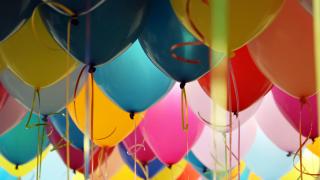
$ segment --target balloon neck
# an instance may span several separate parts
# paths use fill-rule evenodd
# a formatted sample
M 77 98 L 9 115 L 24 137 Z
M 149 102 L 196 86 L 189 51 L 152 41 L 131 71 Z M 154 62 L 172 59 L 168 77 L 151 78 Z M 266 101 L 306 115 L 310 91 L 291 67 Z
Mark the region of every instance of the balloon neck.
M 42 121 L 43 120 L 44 122 L 48 122 L 48 115 L 43 115 Z
M 130 112 L 129 117 L 130 115 L 130 119 L 132 119 L 133 121 L 135 113 L 134 112 Z
M 15 166 L 16 171 L 17 169 L 18 171 L 19 166 L 17 163 Z
M 286 156 L 289 157 L 292 155 L 292 152 L 288 152 Z
M 97 70 L 96 69 L 93 65 L 90 65 L 88 71 L 88 72 L 92 74 L 93 73 Z
M 172 167 L 172 164 L 170 164 L 169 166 L 168 164 L 168 169 L 170 169 L 171 171 Z
M 80 23 L 79 22 L 77 15 L 73 15 L 75 16 L 72 16 L 71 20 L 71 24 L 74 26 L 76 26 Z
M 181 82 L 180 85 L 180 89 L 184 89 L 186 84 L 185 82 Z
M 205 166 L 202 172 L 205 173 L 208 171 L 208 168 L 206 167 Z
M 301 97 L 300 99 L 301 105 L 303 105 L 307 103 L 307 98 L 305 97 Z
M 233 115 L 236 116 L 237 119 L 239 115 L 239 112 L 233 112 Z
M 76 170 L 74 169 L 73 168 L 73 173 L 76 174 Z

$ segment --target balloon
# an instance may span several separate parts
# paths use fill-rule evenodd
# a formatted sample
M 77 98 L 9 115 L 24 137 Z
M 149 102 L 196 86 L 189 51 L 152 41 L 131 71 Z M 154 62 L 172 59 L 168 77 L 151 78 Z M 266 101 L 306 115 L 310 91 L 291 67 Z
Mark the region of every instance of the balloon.
M 74 123 L 71 119 L 70 114 L 68 119 L 69 123 L 69 141 L 72 146 L 78 149 L 83 151 L 84 146 L 83 145 L 84 138 L 82 133 Z M 59 136 L 63 137 L 65 141 L 66 139 L 67 141 L 66 132 L 66 110 L 63 110 L 63 111 L 57 114 L 50 116 L 50 121 L 59 134 Z
M 140 161 L 142 165 L 147 165 L 148 163 L 156 158 L 150 147 L 145 141 L 140 128 L 136 128 L 134 132 L 133 132 L 123 140 L 123 144 L 128 151 L 129 149 L 129 152 L 136 153 L 136 159 Z
M 172 168 L 166 167 L 155 176 L 152 180 L 159 180 L 176 179 L 180 177 L 183 172 L 183 171 L 187 165 L 188 164 L 185 160 L 181 160 L 176 164 L 171 167 Z
M 34 107 L 33 112 L 42 113 L 40 114 L 49 115 L 61 111 L 65 106 L 67 102 L 71 102 L 74 97 L 74 90 L 76 85 L 76 81 L 79 73 L 81 69 L 81 66 L 70 75 L 69 82 L 69 89 L 68 93 L 69 93 L 68 99 L 66 101 L 67 77 L 53 85 L 52 86 L 41 89 L 40 94 L 40 103 L 41 107 L 39 108 L 38 98 L 34 103 Z M 0 80 L 5 87 L 7 89 L 11 96 L 15 97 L 20 103 L 27 107 L 28 110 L 32 109 L 34 90 L 33 88 L 27 85 L 17 77 L 9 70 L 6 69 L 0 76 Z M 86 76 L 79 81 L 79 86 L 78 90 L 80 90 L 86 78 Z
M 129 166 L 132 171 L 134 171 L 134 164 L 135 162 L 132 156 L 127 153 L 127 149 L 125 147 L 121 142 L 118 146 L 120 154 L 124 162 Z M 148 178 L 151 178 L 155 176 L 164 166 L 158 159 L 155 159 L 148 164 L 145 165 L 148 167 Z M 136 172 L 138 176 L 144 179 L 148 179 L 147 178 L 143 172 L 142 168 L 137 163 L 136 166 L 137 169 Z
M 128 113 L 122 110 L 106 97 L 96 84 L 93 81 L 94 85 L 94 99 L 93 130 L 93 142 L 100 146 L 107 146 L 111 147 L 116 145 L 121 141 L 133 131 L 135 127 L 135 122 L 138 127 L 143 115 L 142 113 L 135 115 L 133 120 L 129 117 Z M 75 111 L 73 103 L 70 103 L 67 108 L 68 112 L 69 112 L 72 119 L 79 129 L 84 133 L 86 129 L 85 127 L 87 122 L 86 118 L 87 110 L 86 103 L 87 95 L 86 88 L 83 88 L 75 99 L 76 109 L 76 113 Z M 89 79 L 90 83 L 92 81 Z
M 264 98 L 261 106 L 255 115 L 258 124 L 261 129 L 270 140 L 278 147 L 284 151 L 289 152 L 296 152 L 299 148 L 299 134 L 287 120 L 277 107 L 276 103 L 273 98 L 270 91 Z M 304 141 L 306 137 L 302 137 L 302 141 Z M 276 87 L 272 88 L 275 89 Z M 275 127 L 276 124 L 276 129 Z
M 0 124 L 1 122 L 0 131 L 0 136 L 11 130 L 13 128 L 20 122 L 25 115 L 27 111 L 24 107 L 17 102 L 13 97 L 9 96 L 4 104 L 3 108 L 0 109 Z
M 182 47 L 176 50 L 176 55 L 198 63 L 190 63 L 178 60 L 172 57 L 171 49 L 175 44 L 185 42 L 192 42 L 196 40 L 178 21 L 170 5 L 170 1 L 156 0 L 152 0 L 150 6 L 150 13 L 143 31 L 139 38 L 141 45 L 151 60 L 158 68 L 177 81 L 186 83 L 194 80 L 198 78 L 208 71 L 210 66 L 209 55 L 209 50 L 205 45 L 195 46 L 190 46 Z M 219 63 L 222 58 L 217 58 L 217 60 L 211 62 L 213 66 Z
M 313 139 L 317 137 L 318 137 L 318 121 L 317 100 L 317 96 L 315 95 L 310 97 L 306 99 L 306 104 L 304 104 L 299 100 L 294 98 L 282 91 L 278 88 L 274 87 L 272 90 L 272 93 L 277 106 L 286 118 L 287 121 L 299 132 L 300 132 L 300 120 L 301 122 L 301 131 L 303 136 Z M 300 112 L 301 114 L 301 119 L 300 116 Z
M 50 141 L 57 149 L 58 152 L 61 158 L 67 166 L 67 150 L 65 146 L 61 146 L 66 144 L 66 141 L 62 138 L 54 127 L 51 122 L 48 122 L 49 126 L 46 129 L 47 134 Z M 79 172 L 84 173 L 84 155 L 83 150 L 75 148 L 71 146 L 69 147 L 70 167 L 71 169 L 79 171 Z M 94 149 L 93 155 L 93 159 L 90 159 L 90 172 L 91 170 L 91 165 L 93 162 L 93 169 L 94 171 L 97 167 L 99 163 L 99 157 L 100 153 L 105 153 L 110 154 L 112 150 L 112 149 L 106 147 L 104 148 L 103 148 L 98 147 Z M 102 158 L 101 161 L 103 160 Z
M 5 103 L 9 96 L 8 92 L 6 90 L 0 82 L 0 111 L 1 109 L 4 105 L 4 103 Z
M 178 85 L 176 84 L 166 97 L 161 100 L 155 105 L 148 110 L 145 115 L 144 119 L 139 127 L 146 141 L 160 161 L 169 166 L 174 164 L 181 160 L 187 153 L 187 147 L 191 148 L 200 135 L 203 128 L 203 125 L 193 112 L 188 107 L 188 124 L 189 128 L 186 132 L 181 125 L 180 89 Z
M 189 164 L 185 167 L 185 169 L 184 170 L 177 180 L 188 180 L 186 179 L 193 180 L 197 180 L 200 176 L 198 172 Z
M 139 178 L 141 177 L 135 175 L 133 171 L 132 173 L 132 171 L 127 165 L 123 165 L 125 166 L 122 166 L 120 170 L 112 177 L 111 176 L 110 180 L 117 180 L 132 179 L 136 178 L 136 180 L 142 180 L 142 178 Z
M 141 31 L 148 1 L 146 0 L 109 0 L 103 3 L 93 11 L 85 15 L 76 17 L 76 23 L 71 23 L 70 46 L 70 53 L 76 58 L 83 63 L 93 66 L 99 65 L 111 60 L 126 50 L 137 38 Z M 57 12 L 48 6 L 42 6 L 40 9 L 41 15 L 47 27 L 51 33 L 59 43 L 61 45 L 67 50 L 67 33 L 66 29 L 70 20 L 70 17 Z
M 204 36 L 203 39 L 207 45 L 217 50 L 222 51 L 227 47 L 231 51 L 239 48 L 255 37 L 267 27 L 277 14 L 284 0 L 262 0 L 258 1 L 254 0 L 235 0 L 226 2 L 226 9 L 218 9 L 223 12 L 217 12 L 218 10 L 216 6 L 220 5 L 221 8 L 222 4 L 214 0 L 198 1 L 190 1 L 189 9 L 190 13 L 187 13 L 188 0 L 172 0 L 171 3 L 174 10 L 178 18 L 189 31 L 199 39 L 201 39 L 196 29 Z M 226 20 L 229 22 L 225 22 L 223 18 L 217 16 L 223 13 L 227 16 Z M 228 24 L 227 34 L 223 29 L 226 25 Z M 192 28 L 191 22 L 196 26 Z M 227 42 L 223 37 L 228 38 Z M 214 36 L 211 32 L 215 32 Z
M 250 106 L 263 96 L 270 90 L 272 86 L 271 82 L 267 79 L 265 77 L 257 68 L 254 63 L 248 51 L 248 49 L 246 46 L 236 51 L 235 52 L 235 56 L 231 60 L 232 72 L 229 70 L 229 79 L 231 83 L 231 105 L 228 105 L 228 109 L 234 112 L 238 112 L 244 110 Z M 218 65 L 217 69 L 213 69 L 212 71 L 201 78 L 198 81 L 207 94 L 210 95 L 210 81 L 211 73 L 218 72 L 219 67 Z M 233 72 L 234 80 L 231 78 Z M 218 101 L 217 104 L 224 104 Z M 236 105 L 239 104 L 239 107 Z
M 198 118 L 203 120 L 206 124 L 211 124 L 210 119 L 211 119 L 211 115 L 212 107 L 222 109 L 219 111 L 225 111 L 225 115 L 229 113 L 225 110 L 221 110 L 223 109 L 219 106 L 215 106 L 212 102 L 212 99 L 207 95 L 201 87 L 197 81 L 189 83 L 186 87 L 188 94 L 187 93 L 188 102 L 193 112 L 197 114 Z M 246 109 L 240 112 L 239 111 L 238 117 L 234 114 L 232 114 L 232 129 L 234 129 L 238 128 L 238 120 L 240 125 L 241 125 L 252 117 L 252 116 L 258 109 L 261 103 L 261 100 L 259 100 Z M 222 122 L 220 122 L 224 124 L 220 124 L 219 122 L 215 122 L 214 128 L 215 130 L 223 132 L 230 131 L 229 126 L 228 127 L 230 120 L 229 114 L 226 118 L 227 118 L 226 123 Z
M 298 98 L 307 97 L 315 94 L 317 90 L 316 83 L 313 40 L 313 23 L 312 16 L 305 11 L 298 1 L 294 1 L 286 0 L 282 9 L 278 16 L 268 29 L 255 39 L 248 45 L 251 54 L 257 66 L 266 77 L 273 83 L 291 95 Z M 297 17 L 293 19 L 292 17 Z
M 39 2 L 39 0 L 30 0 L 26 1 L 20 0 L 11 0 L 9 1 L 1 4 L 0 15 L 0 42 L 3 41 L 11 35 L 18 31 L 19 29 L 24 23 L 31 15 L 34 9 Z
M 18 166 L 26 163 L 30 161 L 36 157 L 38 153 L 38 143 L 42 140 L 42 147 L 43 151 L 49 144 L 47 137 L 43 133 L 43 127 L 34 127 L 26 130 L 26 124 L 29 117 L 30 111 L 24 117 L 19 124 L 12 129 L 8 132 L 1 136 L 0 137 L 0 151 L 3 156 L 9 161 L 14 164 Z M 38 116 L 32 115 L 30 122 L 30 124 L 37 124 L 40 120 Z M 41 137 L 42 133 L 44 135 Z
M 126 52 L 115 59 L 115 61 L 97 68 L 94 78 L 96 82 L 103 91 L 108 96 L 123 109 L 128 112 L 142 112 L 154 104 L 170 90 L 173 84 L 172 80 L 164 74 L 155 66 L 151 63 L 149 59 L 143 51 L 138 41 L 136 41 L 131 48 L 129 48 Z
M 292 167 L 293 162 L 292 157 L 287 157 L 287 153 L 281 150 L 268 139 L 262 131 L 258 128 L 255 142 L 245 158 L 245 161 L 249 169 L 263 179 L 278 179 L 284 174 L 289 171 Z
M 53 84 L 66 76 L 77 67 L 78 63 L 64 52 L 61 49 L 46 30 L 37 12 L 36 14 L 35 19 L 35 29 L 33 32 L 32 24 L 32 20 L 30 20 L 13 36 L 8 39 L 2 44 L 0 46 L 0 52 L 4 61 L 7 65 L 18 77 L 31 86 L 36 89 L 39 89 Z
M 11 175 L 5 170 L 1 168 L 0 169 L 0 179 L 3 180 L 16 180 L 17 178 Z
M 226 160 L 225 159 L 225 152 L 227 152 L 228 158 L 228 164 L 229 162 L 229 150 L 227 150 L 225 145 L 230 146 L 230 140 L 229 142 L 230 133 L 226 133 L 226 138 L 227 144 L 225 144 L 224 134 L 219 132 L 213 131 L 210 127 L 205 127 L 198 141 L 197 141 L 192 149 L 192 151 L 197 158 L 208 168 L 212 170 L 219 171 L 223 171 L 227 168 L 225 164 Z M 232 139 L 231 149 L 233 154 L 241 159 L 246 156 L 252 145 L 255 139 L 257 126 L 255 120 L 253 118 L 243 124 L 240 129 L 240 155 L 238 149 L 238 133 L 239 129 L 233 130 L 231 135 Z M 237 166 L 238 162 L 234 156 L 231 163 L 231 167 Z
M 213 171 L 210 170 L 199 160 L 197 158 L 191 150 L 186 157 L 187 157 L 186 160 L 191 163 L 191 164 L 195 169 L 198 173 L 199 173 L 205 178 L 209 180 L 212 180 L 213 178 Z

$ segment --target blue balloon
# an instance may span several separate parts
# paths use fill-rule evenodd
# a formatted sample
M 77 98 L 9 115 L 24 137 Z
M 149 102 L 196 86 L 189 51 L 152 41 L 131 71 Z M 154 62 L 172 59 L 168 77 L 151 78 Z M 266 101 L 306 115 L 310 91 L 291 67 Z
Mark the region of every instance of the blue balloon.
M 31 15 L 33 11 L 36 6 L 41 1 L 39 0 L 9 0 L 7 1 L 2 1 L 1 5 L 0 6 L 0 41 L 3 41 L 20 28 L 23 24 Z
M 209 169 L 199 161 L 195 155 L 194 155 L 192 151 L 189 151 L 189 152 L 185 159 L 189 162 L 192 166 L 199 174 L 208 180 L 212 180 L 214 176 L 213 173 L 213 171 Z
M 83 142 L 84 138 L 83 134 L 74 123 L 71 119 L 70 114 L 68 119 L 69 123 L 69 139 L 70 143 L 72 146 L 81 150 L 83 150 Z M 55 114 L 51 116 L 50 115 L 50 120 L 53 125 L 58 132 L 60 136 L 64 138 L 66 141 L 66 110 L 64 110 L 59 113 L 60 114 Z
M 129 47 L 138 37 L 142 29 L 144 19 L 148 5 L 148 0 L 107 0 L 93 11 L 83 16 L 79 16 L 71 21 L 70 48 L 70 53 L 80 61 L 86 64 L 94 66 L 99 65 L 111 60 Z M 70 17 L 60 13 L 45 4 L 40 9 L 41 16 L 50 32 L 62 47 L 67 48 L 67 28 L 70 18 Z
M 0 179 L 3 180 L 17 180 L 17 177 L 13 176 L 7 172 L 7 171 L 2 168 L 0 168 Z
M 44 150 L 48 146 L 49 142 L 44 129 L 44 126 L 32 127 L 26 130 L 26 125 L 30 112 L 25 115 L 25 116 L 20 123 L 8 132 L 1 136 L 0 137 L 0 152 L 7 160 L 16 165 L 21 165 L 26 163 L 35 158 L 37 154 L 38 146 L 38 140 L 39 142 L 38 136 L 40 131 L 40 138 L 44 137 L 43 138 L 42 149 Z M 39 117 L 33 114 L 30 123 L 31 125 L 39 123 Z M 40 123 L 44 123 L 41 119 Z
M 250 170 L 256 174 L 264 179 L 270 180 L 273 179 L 280 179 L 280 177 L 293 168 L 293 164 L 292 157 L 287 157 L 287 152 L 283 151 L 270 141 L 266 135 L 259 129 L 258 129 L 255 143 L 252 146 L 245 159 L 247 165 Z
M 164 166 L 158 159 L 154 159 L 147 165 L 148 167 L 148 174 L 149 178 L 151 178 L 153 177 L 164 168 Z M 134 170 L 134 160 L 131 156 L 127 154 L 127 151 L 123 143 L 120 143 L 118 146 L 120 154 L 123 160 L 129 167 L 133 172 Z M 137 166 L 136 172 L 138 176 L 144 179 L 147 179 L 144 174 L 140 166 L 137 163 L 136 168 Z
M 128 112 L 142 112 L 154 104 L 172 88 L 174 81 L 164 74 L 155 66 L 153 64 L 145 54 L 138 41 L 136 41 L 126 52 L 118 57 L 112 62 L 98 67 L 95 73 L 94 78 L 97 83 L 107 96 L 108 96 L 123 109 Z
M 187 46 L 178 48 L 174 51 L 178 56 L 183 57 L 189 60 L 198 61 L 198 64 L 194 64 L 174 59 L 170 50 L 173 45 L 184 42 L 194 42 L 198 40 L 188 32 L 179 21 L 174 13 L 169 0 L 152 0 L 150 3 L 150 8 L 147 21 L 144 29 L 139 39 L 142 46 L 146 53 L 157 66 L 161 70 L 177 81 L 185 83 L 195 80 L 207 72 L 210 66 L 209 57 L 210 49 L 204 45 L 196 46 Z M 211 63 L 214 65 L 216 64 L 222 59 L 219 58 Z

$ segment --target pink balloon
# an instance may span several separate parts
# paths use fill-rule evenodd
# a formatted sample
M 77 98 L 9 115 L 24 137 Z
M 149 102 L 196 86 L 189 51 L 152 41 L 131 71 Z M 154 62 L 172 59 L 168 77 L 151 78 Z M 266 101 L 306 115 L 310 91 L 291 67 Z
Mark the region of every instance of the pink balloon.
M 272 90 L 272 92 L 273 96 L 278 107 L 282 113 L 286 118 L 286 119 L 299 133 L 300 125 L 300 119 L 301 121 L 301 130 L 303 136 L 308 137 L 312 139 L 316 138 L 318 135 L 318 125 L 317 121 L 318 117 L 317 106 L 317 96 L 315 95 L 311 96 L 306 99 L 306 103 L 302 105 L 302 101 L 298 99 L 292 97 L 287 94 L 275 86 Z M 284 135 L 287 136 L 286 132 L 284 132 Z M 301 120 L 300 117 L 300 112 L 301 114 Z
M 136 158 L 143 164 L 141 165 L 146 165 L 155 158 L 155 156 L 150 147 L 145 141 L 145 140 L 141 132 L 141 130 L 142 129 L 138 128 L 128 136 L 123 142 L 126 148 L 129 152 L 134 154 L 135 152 L 135 147 L 136 149 Z M 135 132 L 136 134 L 136 145 L 135 142 Z
M 181 91 L 177 83 L 169 93 L 169 94 L 156 104 L 147 111 L 143 120 L 139 127 L 141 131 L 147 142 L 150 146 L 160 161 L 170 166 L 176 163 L 182 159 L 186 155 L 187 151 L 187 144 L 190 150 L 193 145 L 200 135 L 203 128 L 203 124 L 191 110 L 192 109 L 188 108 L 188 117 L 189 127 L 188 131 L 184 131 L 182 127 L 181 108 L 181 102 L 180 98 L 181 94 Z
M 286 119 L 282 114 L 278 108 L 274 100 L 271 92 L 265 96 L 261 106 L 255 115 L 258 124 L 262 130 L 272 142 L 276 145 L 281 149 L 287 152 L 295 152 L 299 147 L 299 134 L 294 128 Z M 303 137 L 303 141 L 306 139 Z
M 231 134 L 226 132 L 227 144 L 225 144 L 224 135 L 225 134 L 217 131 L 213 131 L 210 127 L 205 127 L 198 141 L 197 141 L 192 149 L 192 151 L 199 160 L 207 167 L 212 170 L 217 171 L 222 171 L 226 169 L 225 158 L 225 153 L 227 153 L 227 156 L 230 157 L 229 153 L 230 151 L 226 149 L 226 145 L 230 148 L 229 138 Z M 236 157 L 240 157 L 240 159 L 243 159 L 250 149 L 255 140 L 256 135 L 257 125 L 255 120 L 256 119 L 252 118 L 243 124 L 240 128 L 240 154 L 238 151 L 238 136 L 239 128 L 232 131 L 232 141 L 231 146 L 232 152 Z M 231 163 L 231 167 L 235 167 L 238 162 L 234 156 Z M 229 160 L 226 161 L 229 163 Z
M 0 135 L 1 135 L 5 133 L 17 125 L 23 118 L 27 111 L 24 106 L 23 106 L 14 99 L 14 98 L 10 96 L 5 100 L 4 105 L 0 110 L 0 124 L 1 122 L 0 129 Z
M 219 108 L 225 111 L 226 117 L 226 123 L 219 127 L 219 125 L 214 129 L 223 132 L 228 132 L 229 130 L 229 126 L 225 127 L 230 121 L 229 115 L 227 111 L 218 106 L 212 106 L 212 100 L 203 90 L 197 81 L 186 84 L 186 87 L 188 102 L 191 108 L 196 115 L 201 119 L 209 124 L 210 124 L 211 110 L 214 108 Z M 238 128 L 238 121 L 239 119 L 240 121 L 240 125 L 241 125 L 252 117 L 258 109 L 262 101 L 263 100 L 258 100 L 258 101 L 246 109 L 240 112 L 239 111 L 238 119 L 236 117 L 233 113 L 232 116 L 232 129 L 234 129 Z

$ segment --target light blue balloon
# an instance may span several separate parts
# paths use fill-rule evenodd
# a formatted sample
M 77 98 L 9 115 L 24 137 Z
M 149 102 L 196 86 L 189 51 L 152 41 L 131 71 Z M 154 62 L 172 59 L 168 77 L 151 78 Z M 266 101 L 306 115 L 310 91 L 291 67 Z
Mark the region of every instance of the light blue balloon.
M 251 149 L 248 153 L 245 159 L 247 165 L 249 169 L 257 175 L 261 177 L 265 180 L 273 180 L 278 179 L 287 172 L 293 168 L 293 162 L 292 157 L 287 157 L 287 152 L 283 151 L 270 141 L 262 131 L 258 128 L 256 140 Z
M 164 96 L 172 87 L 175 82 L 159 70 L 149 59 L 144 52 L 138 41 L 136 41 L 125 53 L 116 58 L 113 62 L 97 67 L 97 69 L 94 76 L 95 80 L 99 86 L 105 93 L 108 96 L 123 109 L 128 112 L 142 112 L 151 106 Z
M 17 180 L 17 177 L 11 175 L 5 170 L 1 168 L 0 169 L 0 179 L 3 180 Z

